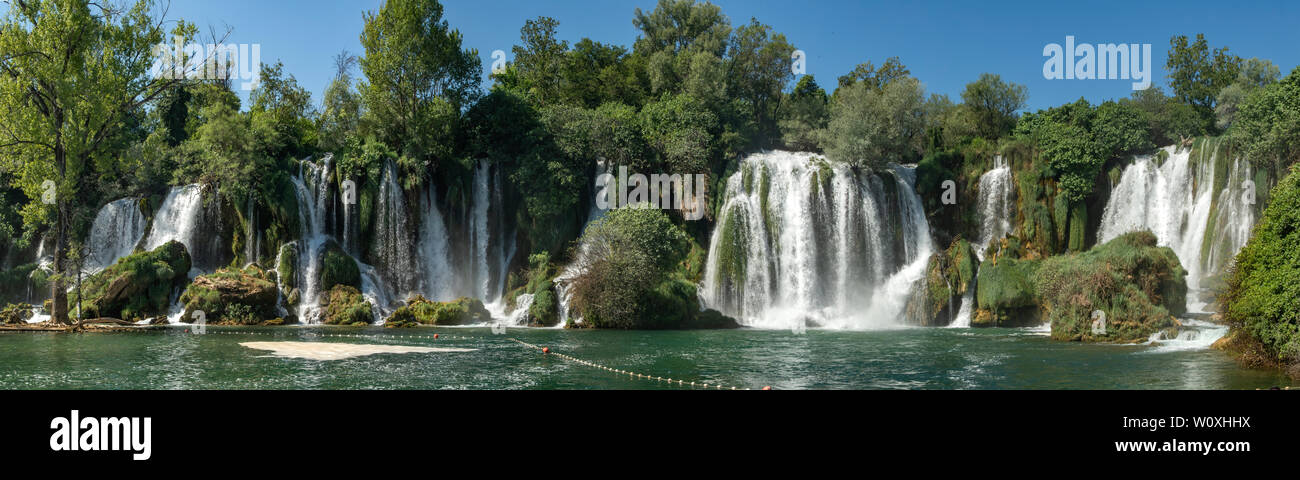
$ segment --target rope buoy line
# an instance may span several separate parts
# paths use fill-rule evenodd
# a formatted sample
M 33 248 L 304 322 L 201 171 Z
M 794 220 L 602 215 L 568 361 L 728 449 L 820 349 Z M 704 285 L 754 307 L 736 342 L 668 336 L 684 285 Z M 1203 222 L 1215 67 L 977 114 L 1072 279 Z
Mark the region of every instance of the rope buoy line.
M 752 390 L 749 388 L 725 387 L 721 384 L 690 381 L 659 376 L 655 376 L 609 367 L 564 354 L 553 352 L 547 347 L 541 347 L 513 338 L 506 339 L 530 348 L 577 364 L 631 378 L 661 382 L 671 385 L 686 387 L 720 390 Z M 481 340 L 485 337 L 475 336 L 435 334 L 429 335 L 387 335 L 332 333 L 319 333 L 315 336 L 326 338 L 366 338 L 407 339 L 427 339 L 438 340 L 442 339 L 461 340 Z M 300 338 L 304 335 L 283 334 L 272 332 L 234 331 L 223 331 L 214 329 L 202 334 L 206 335 L 255 335 L 275 337 L 291 337 Z M 761 390 L 772 390 L 771 386 L 765 386 Z M 189 333 L 190 329 L 186 327 L 185 332 Z
M 616 369 L 567 355 L 550 351 L 549 347 L 541 347 L 513 338 L 507 339 L 527 347 L 540 351 L 544 354 L 557 357 L 574 363 L 623 376 L 625 375 L 631 378 L 664 382 L 669 385 L 697 387 L 706 389 L 725 390 L 752 390 L 749 388 L 725 387 L 720 384 L 713 384 L 675 379 L 659 376 L 653 376 L 626 370 Z M 763 390 L 771 390 L 771 387 L 763 387 Z

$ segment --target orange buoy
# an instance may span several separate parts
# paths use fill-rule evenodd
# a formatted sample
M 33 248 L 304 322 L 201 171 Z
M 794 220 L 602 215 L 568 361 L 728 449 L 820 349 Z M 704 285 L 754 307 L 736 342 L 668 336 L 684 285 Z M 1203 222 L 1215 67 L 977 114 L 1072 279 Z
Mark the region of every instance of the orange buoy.
M 439 334 L 436 334 L 436 332 L 433 336 L 434 339 L 438 339 L 439 338 Z
M 549 354 L 549 347 L 543 347 L 542 350 L 543 353 L 545 354 Z
M 770 386 L 764 386 L 761 390 L 768 391 L 772 390 L 772 387 Z

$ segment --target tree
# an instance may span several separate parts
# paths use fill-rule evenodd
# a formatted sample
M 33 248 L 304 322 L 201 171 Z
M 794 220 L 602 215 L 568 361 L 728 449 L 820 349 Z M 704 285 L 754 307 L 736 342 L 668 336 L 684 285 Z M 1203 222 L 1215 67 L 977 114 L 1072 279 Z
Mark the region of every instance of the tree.
M 629 105 L 640 105 L 644 94 L 640 76 L 642 70 L 637 58 L 630 57 L 624 47 L 613 45 L 607 45 L 584 38 L 576 44 L 567 54 L 566 65 L 562 72 L 563 79 L 562 92 L 563 101 L 591 108 L 595 108 L 606 102 L 619 102 Z
M 828 121 L 828 97 L 824 89 L 819 86 L 811 74 L 801 77 L 795 87 L 786 97 L 779 124 L 783 144 L 788 148 L 804 151 L 817 151 L 821 150 L 819 138 Z
M 869 83 L 861 82 L 840 89 L 833 99 L 826 141 L 826 153 L 833 160 L 876 169 L 892 162 L 902 162 L 915 156 L 920 150 L 919 142 L 925 126 L 924 113 L 924 92 L 918 80 L 909 78 L 888 83 L 882 91 L 875 91 Z
M 645 13 L 639 7 L 635 10 L 633 24 L 641 33 L 634 45 L 634 52 L 647 59 L 646 69 L 652 93 L 659 94 L 666 91 L 676 92 L 693 83 L 700 87 L 700 78 L 725 82 L 720 75 L 709 78 L 708 74 L 720 71 L 720 63 L 725 54 L 731 30 L 729 21 L 718 6 L 708 3 L 697 3 L 693 0 L 660 0 L 653 12 Z M 684 90 L 699 97 L 702 91 Z
M 1255 90 L 1242 102 L 1228 135 L 1257 166 L 1270 166 L 1280 173 L 1283 166 L 1300 160 L 1300 68 L 1296 68 L 1282 81 Z
M 1236 80 L 1230 85 L 1221 90 L 1216 98 L 1215 112 L 1216 126 L 1225 131 L 1233 122 L 1240 104 L 1246 100 L 1247 96 L 1255 90 L 1277 82 L 1280 74 L 1280 69 L 1269 61 L 1256 58 L 1251 58 L 1244 62 Z
M 964 105 L 971 113 L 980 136 L 987 139 L 997 139 L 1009 133 L 1016 123 L 1016 112 L 1024 107 L 1027 100 L 1027 87 L 1002 81 L 999 75 L 988 73 L 982 73 L 978 80 L 967 85 L 962 94 Z
M 93 161 L 107 153 L 107 146 L 122 130 L 125 120 L 180 82 L 176 79 L 151 77 L 148 73 L 153 62 L 152 47 L 164 41 L 163 20 L 151 17 L 151 1 L 140 0 L 128 8 L 114 5 L 73 0 L 15 0 L 0 24 L 0 131 L 0 161 L 7 170 L 20 172 L 16 179 L 31 201 L 22 212 L 27 224 L 44 224 L 53 217 L 55 241 L 52 321 L 68 324 L 67 290 L 66 281 L 70 215 L 80 206 L 79 189 Z
M 364 24 L 361 40 L 366 55 L 358 61 L 367 81 L 360 86 L 365 103 L 367 120 L 374 126 L 379 140 L 399 150 L 404 159 L 398 163 L 406 170 L 408 182 L 419 184 L 439 159 L 447 159 L 452 155 L 453 129 L 461 108 L 473 102 L 479 95 L 480 62 L 476 50 L 462 48 L 462 36 L 442 19 L 443 8 L 439 2 L 428 0 L 387 0 L 379 11 L 363 14 Z
M 1182 101 L 1192 105 L 1208 118 L 1213 112 L 1217 95 L 1224 88 L 1231 84 L 1237 77 L 1241 62 L 1239 57 L 1228 54 L 1228 47 L 1220 47 L 1211 52 L 1203 34 L 1197 34 L 1195 42 L 1189 43 L 1188 37 L 1184 35 L 1172 37 L 1166 66 L 1171 87 L 1175 96 Z
M 911 73 L 909 69 L 901 63 L 898 56 L 888 58 L 878 70 L 871 61 L 857 65 L 851 72 L 838 78 L 838 87 L 846 87 L 862 82 L 875 91 L 882 91 L 890 82 L 909 77 Z
M 713 136 L 709 133 L 717 130 L 718 118 L 710 111 L 702 107 L 697 100 L 684 93 L 647 104 L 641 111 L 641 124 L 642 134 L 646 142 L 659 159 L 663 168 L 672 173 L 689 174 L 708 172 Z
M 1203 134 L 1206 129 L 1206 123 L 1194 107 L 1175 98 L 1166 96 L 1159 87 L 1153 87 L 1147 89 L 1136 91 L 1128 99 L 1122 99 L 1120 103 L 1128 103 L 1138 108 L 1147 122 L 1150 138 L 1157 145 L 1171 145 L 1184 139 Z
M 361 99 L 359 93 L 353 87 L 354 79 L 351 71 L 357 64 L 358 58 L 345 50 L 335 56 L 336 75 L 324 94 L 323 108 L 320 116 L 318 129 L 320 133 L 319 141 L 321 149 L 332 152 L 344 149 L 358 133 L 361 114 Z
M 310 92 L 300 86 L 293 75 L 284 73 L 282 63 L 278 61 L 273 65 L 262 64 L 261 69 L 259 86 L 250 93 L 250 104 L 249 115 L 254 127 L 265 129 L 273 133 L 268 142 L 266 154 L 274 159 L 305 155 L 309 146 L 314 146 L 315 142 L 311 131 L 314 125 L 310 117 L 313 112 Z
M 794 77 L 792 69 L 794 47 L 787 42 L 783 34 L 773 33 L 770 26 L 761 24 L 755 19 L 751 19 L 751 23 L 735 28 L 731 40 L 727 78 L 732 86 L 729 90 L 731 98 L 740 99 L 748 104 L 752 121 L 757 128 L 758 139 L 776 139 L 779 134 L 776 123 L 777 110 L 785 87 Z
M 520 32 L 522 45 L 513 46 L 514 61 L 522 87 L 543 105 L 559 101 L 561 97 L 561 83 L 568 47 L 567 42 L 556 40 L 556 28 L 559 22 L 549 17 L 541 17 L 526 21 Z

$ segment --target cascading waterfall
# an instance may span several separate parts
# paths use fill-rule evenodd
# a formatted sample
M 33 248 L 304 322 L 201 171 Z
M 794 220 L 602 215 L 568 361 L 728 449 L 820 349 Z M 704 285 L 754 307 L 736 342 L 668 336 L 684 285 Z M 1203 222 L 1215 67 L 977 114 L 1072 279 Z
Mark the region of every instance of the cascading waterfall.
M 423 192 L 422 205 L 422 215 L 419 233 L 420 239 L 418 245 L 419 256 L 422 261 L 425 274 L 423 291 L 427 297 L 437 299 L 446 299 L 454 295 L 454 291 L 456 279 L 451 264 L 449 244 L 450 240 L 447 227 L 437 202 L 437 187 L 430 183 Z
M 99 210 L 93 223 L 87 243 L 88 250 L 82 270 L 87 275 L 95 273 L 111 265 L 118 259 L 131 253 L 144 237 L 147 222 L 139 207 L 137 198 L 124 198 L 106 204 Z
M 1226 179 L 1215 179 L 1217 162 L 1230 162 L 1225 158 L 1219 158 L 1218 146 L 1210 144 L 1193 158 L 1191 150 L 1166 147 L 1167 157 L 1161 165 L 1157 157 L 1146 155 L 1136 157 L 1133 163 L 1125 168 L 1120 180 L 1113 190 L 1102 217 L 1097 241 L 1105 242 L 1130 231 L 1149 229 L 1157 236 L 1160 245 L 1172 248 L 1188 273 L 1188 311 L 1203 312 L 1205 305 L 1197 294 L 1205 277 L 1219 274 L 1246 242 L 1257 218 L 1242 183 L 1253 176 L 1249 163 L 1240 159 L 1232 160 L 1224 169 L 1228 174 Z
M 701 297 L 706 304 L 740 320 L 745 325 L 766 328 L 794 328 L 802 323 L 831 328 L 876 328 L 897 325 L 911 286 L 921 277 L 932 248 L 928 226 L 920 199 L 914 192 L 915 170 L 897 166 L 876 174 L 859 173 L 844 165 L 833 164 L 813 154 L 776 151 L 752 155 L 742 161 L 741 170 L 729 178 L 710 248 Z
M 1015 203 L 1012 170 L 1004 158 L 1000 154 L 994 158 L 994 168 L 981 176 L 979 182 L 979 211 L 981 215 L 980 237 L 977 244 L 976 254 L 982 261 L 985 249 L 993 242 L 1002 239 L 1011 229 L 1011 220 Z
M 198 259 L 200 242 L 196 235 L 203 213 L 203 198 L 201 185 L 196 184 L 172 187 L 154 218 L 152 228 L 145 244 L 145 250 L 152 250 L 170 241 L 178 241 L 185 245 L 192 258 L 194 265 L 191 271 L 191 278 L 198 270 Z
M 292 179 L 299 207 L 299 215 L 302 228 L 298 262 L 300 298 L 295 313 L 301 323 L 319 323 L 320 272 L 321 256 L 328 237 L 326 230 L 326 209 L 329 198 L 329 181 L 332 164 L 332 157 L 327 155 L 319 165 L 309 161 L 301 162 L 299 176 Z

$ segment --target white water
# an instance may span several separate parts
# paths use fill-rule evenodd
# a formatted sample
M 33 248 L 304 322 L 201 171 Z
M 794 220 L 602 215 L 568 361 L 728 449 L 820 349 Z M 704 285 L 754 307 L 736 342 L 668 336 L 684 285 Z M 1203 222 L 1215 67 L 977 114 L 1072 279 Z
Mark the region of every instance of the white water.
M 901 166 L 879 175 L 858 174 L 843 165 L 823 163 L 815 154 L 775 151 L 753 155 L 743 160 L 741 170 L 729 178 L 717 228 L 712 236 L 701 299 L 705 304 L 739 320 L 744 325 L 762 328 L 797 328 L 802 324 L 837 329 L 887 328 L 898 326 L 911 286 L 921 278 L 932 249 L 928 226 L 920 200 L 913 188 L 915 170 Z M 742 254 L 744 270 L 736 279 L 724 273 L 724 255 L 738 265 Z M 723 245 L 724 229 L 732 228 L 731 245 Z M 892 182 L 892 195 L 885 182 Z
M 86 243 L 89 250 L 82 268 L 84 274 L 89 275 L 102 270 L 113 264 L 118 259 L 130 254 L 143 238 L 147 222 L 137 204 L 138 198 L 123 198 L 104 205 L 97 214 Z
M 1146 344 L 1157 347 L 1144 353 L 1160 353 L 1178 351 L 1208 349 L 1215 342 L 1228 333 L 1228 326 L 1190 319 L 1181 320 L 1182 325 L 1175 338 L 1166 338 L 1164 332 L 1156 332 L 1149 339 Z
M 971 285 L 961 299 L 961 304 L 956 316 L 948 326 L 950 328 L 965 328 L 970 327 L 973 308 L 974 308 L 976 287 Z
M 1098 234 L 1098 243 L 1103 243 L 1130 231 L 1149 230 L 1157 236 L 1159 245 L 1172 248 L 1188 273 L 1188 311 L 1203 312 L 1206 304 L 1198 300 L 1201 282 L 1206 276 L 1218 274 L 1245 243 L 1255 222 L 1253 208 L 1244 201 L 1241 182 L 1251 176 L 1248 162 L 1236 160 L 1230 170 L 1230 177 L 1221 191 L 1213 191 L 1217 150 L 1191 158 L 1190 151 L 1166 147 L 1169 156 L 1161 166 L 1153 156 L 1139 156 L 1123 172 L 1104 211 Z M 1215 206 L 1217 221 L 1213 229 L 1209 229 L 1212 201 L 1217 196 L 1219 200 Z M 1203 251 L 1208 234 L 1214 241 L 1207 251 Z
M 420 237 L 417 247 L 425 274 L 423 291 L 429 299 L 449 299 L 454 293 L 455 276 L 450 257 L 449 236 L 445 222 L 437 202 L 437 189 L 431 182 L 424 192 L 421 206 L 423 210 L 419 233 Z
M 170 241 L 178 241 L 184 244 L 191 257 L 193 263 L 197 264 L 198 252 L 196 248 L 199 244 L 195 236 L 202 213 L 203 203 L 202 188 L 196 184 L 172 188 L 154 218 L 152 228 L 143 248 L 149 252 Z M 198 270 L 195 266 L 191 271 L 191 276 Z
M 320 165 L 309 161 L 302 162 L 298 176 L 292 179 L 299 206 L 302 242 L 298 251 L 298 279 L 297 286 L 300 292 L 299 301 L 295 313 L 301 323 L 308 324 L 320 323 L 319 299 L 320 295 L 320 267 L 322 251 L 327 240 L 325 212 L 328 200 L 328 182 L 332 165 L 332 156 L 326 156 Z
M 1011 168 L 1000 154 L 995 157 L 994 168 L 981 176 L 979 182 L 978 198 L 981 217 L 980 237 L 975 246 L 976 255 L 982 262 L 985 249 L 993 242 L 1001 239 L 1011 231 L 1011 221 L 1015 204 L 1013 178 Z

